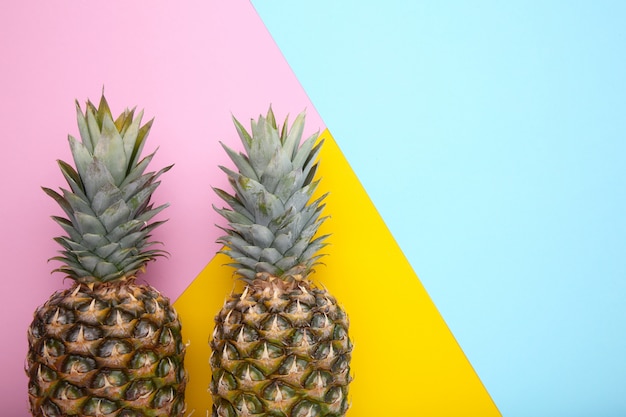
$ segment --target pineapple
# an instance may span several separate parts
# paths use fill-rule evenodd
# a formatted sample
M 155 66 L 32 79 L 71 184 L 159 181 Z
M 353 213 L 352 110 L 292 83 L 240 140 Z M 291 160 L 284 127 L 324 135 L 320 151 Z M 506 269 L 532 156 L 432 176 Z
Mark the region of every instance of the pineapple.
M 33 416 L 100 416 L 131 417 L 182 416 L 185 407 L 184 398 L 186 375 L 183 365 L 185 350 L 181 336 L 181 323 L 169 300 L 154 288 L 136 282 L 137 273 L 144 270 L 146 263 L 166 252 L 151 247 L 150 234 L 162 221 L 149 221 L 167 205 L 153 207 L 149 199 L 159 184 L 157 178 L 172 166 L 153 172 L 144 173 L 154 154 L 138 160 L 153 120 L 140 127 L 143 111 L 134 119 L 134 110 L 126 110 L 114 122 L 104 94 L 97 108 L 88 101 L 84 115 L 78 102 L 76 108 L 81 141 L 69 136 L 69 142 L 76 168 L 60 160 L 59 166 L 70 188 L 59 193 L 49 188 L 43 190 L 62 207 L 66 217 L 52 217 L 68 235 L 55 238 L 62 248 L 56 259 L 63 263 L 58 270 L 73 281 L 71 288 L 54 293 L 48 301 L 37 309 L 28 331 L 29 347 L 26 366 L 30 409 Z
M 321 257 L 318 251 L 326 245 L 327 235 L 318 236 L 317 229 L 326 218 L 321 216 L 324 197 L 311 201 L 319 180 L 314 180 L 321 142 L 316 145 L 317 133 L 301 143 L 305 116 L 303 111 L 296 119 L 289 130 L 287 119 L 279 132 L 271 106 L 266 116 L 251 122 L 251 134 L 234 118 L 234 123 L 246 152 L 241 154 L 223 145 L 239 172 L 221 166 L 234 190 L 232 195 L 220 189 L 214 189 L 228 206 L 215 209 L 227 220 L 226 235 L 217 240 L 223 245 L 222 252 L 231 258 L 237 275 L 244 283 L 234 290 L 215 319 L 215 329 L 210 341 L 212 377 L 210 387 L 214 403 L 212 413 L 213 417 L 255 416 L 292 417 L 344 416 L 348 408 L 348 386 L 351 380 L 350 367 L 352 344 L 348 336 L 348 317 L 334 297 L 311 281 L 311 273 Z

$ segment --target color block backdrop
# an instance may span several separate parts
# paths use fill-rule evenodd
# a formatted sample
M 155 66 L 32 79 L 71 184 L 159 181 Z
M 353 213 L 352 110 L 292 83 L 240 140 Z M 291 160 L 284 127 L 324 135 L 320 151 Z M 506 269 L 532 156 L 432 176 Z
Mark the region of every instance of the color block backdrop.
M 61 232 L 49 216 L 60 211 L 39 188 L 64 185 L 55 159 L 70 160 L 66 137 L 77 134 L 73 100 L 98 99 L 103 86 L 114 113 L 135 105 L 156 119 L 145 151 L 158 149 L 154 165 L 176 164 L 166 175 L 155 199 L 172 203 L 162 216 L 170 220 L 156 233 L 172 256 L 150 265 L 144 278 L 171 298 L 186 317 L 209 316 L 193 286 L 215 286 L 202 280 L 215 251 L 218 219 L 210 205 L 219 202 L 209 186 L 227 187 L 218 165 L 228 163 L 218 141 L 235 141 L 230 116 L 255 117 L 272 103 L 279 119 L 307 108 L 307 133 L 329 127 L 346 158 L 372 200 L 364 199 L 385 222 L 400 251 L 402 269 L 419 274 L 408 286 L 429 292 L 420 297 L 443 339 L 431 337 L 463 371 L 486 415 L 498 414 L 492 401 L 507 416 L 626 415 L 625 306 L 626 283 L 624 131 L 626 11 L 620 3 L 519 2 L 439 3 L 403 2 L 316 2 L 312 4 L 237 1 L 186 2 L 184 6 L 158 2 L 109 2 L 107 7 L 64 1 L 49 3 L 28 1 L 0 7 L 0 118 L 3 161 L 0 167 L 2 190 L 0 255 L 3 261 L 1 386 L 3 416 L 27 416 L 26 379 L 22 370 L 26 347 L 26 329 L 34 311 L 53 291 L 68 285 L 47 261 L 59 249 L 51 239 Z M 374 388 L 365 371 L 354 383 L 355 398 L 368 395 Z M 190 355 L 206 333 L 192 320 L 187 326 L 189 337 L 201 336 L 190 345 Z M 353 304 L 357 318 L 364 312 L 340 283 L 329 282 Z M 205 404 L 196 385 L 190 396 L 199 414 Z M 341 193 L 331 167 L 326 167 L 331 193 Z M 368 408 L 362 400 L 352 410 L 356 417 Z M 401 415 L 420 415 L 396 403 Z M 425 415 L 464 415 L 440 410 Z
M 156 117 L 145 151 L 159 149 L 153 161 L 154 167 L 175 164 L 156 193 L 155 200 L 172 202 L 162 217 L 170 220 L 154 234 L 156 240 L 166 242 L 172 257 L 150 264 L 144 278 L 175 301 L 217 252 L 218 217 L 210 206 L 219 201 L 210 186 L 228 187 L 218 166 L 228 160 L 218 141 L 232 141 L 232 113 L 245 120 L 267 110 L 271 102 L 279 118 L 308 109 L 308 133 L 326 128 L 249 1 L 208 2 L 192 1 L 181 7 L 165 2 L 109 2 L 105 8 L 92 3 L 58 2 L 23 2 L 0 6 L 0 55 L 2 59 L 0 114 L 2 149 L 2 244 L 0 252 L 3 266 L 1 316 L 4 341 L 0 358 L 2 415 L 19 417 L 27 415 L 26 379 L 23 370 L 26 348 L 26 331 L 34 310 L 58 289 L 69 285 L 60 274 L 50 275 L 56 264 L 46 261 L 60 249 L 51 239 L 62 232 L 49 216 L 63 213 L 40 189 L 42 185 L 57 189 L 64 181 L 55 159 L 71 160 L 66 135 L 77 135 L 74 100 L 98 99 L 103 86 L 114 114 L 132 105 L 145 109 L 145 120 Z
M 626 3 L 622 1 L 491 1 L 331 1 L 299 2 L 254 0 L 255 7 L 391 231 L 501 411 L 507 417 L 625 416 L 626 410 L 626 71 Z
M 3 80 L 4 142 L 9 161 L 3 168 L 5 199 L 5 242 L 2 248 L 10 278 L 3 281 L 3 293 L 10 295 L 2 306 L 6 345 L 2 358 L 3 373 L 2 388 L 8 399 L 2 409 L 13 416 L 27 415 L 26 379 L 21 366 L 26 352 L 25 333 L 35 308 L 60 287 L 71 284 L 48 272 L 56 265 L 46 262 L 58 249 L 51 238 L 60 233 L 48 217 L 61 211 L 39 190 L 41 185 L 56 188 L 64 184 L 54 159 L 71 161 L 65 137 L 68 133 L 77 136 L 73 100 L 97 99 L 103 88 L 115 114 L 134 104 L 146 109 L 146 116 L 158 118 L 149 138 L 151 149 L 160 149 L 153 161 L 154 167 L 175 163 L 155 195 L 155 201 L 172 203 L 164 215 L 170 221 L 155 233 L 155 240 L 164 242 L 172 257 L 152 264 L 142 277 L 171 298 L 179 311 L 188 345 L 188 414 L 205 415 L 211 409 L 207 342 L 212 332 L 214 315 L 233 286 L 232 271 L 224 267 L 225 259 L 217 257 L 215 239 L 221 232 L 212 224 L 219 222 L 210 206 L 217 202 L 209 187 L 228 188 L 218 165 L 230 165 L 218 141 L 239 149 L 230 115 L 235 114 L 242 120 L 256 116 L 271 103 L 279 119 L 308 107 L 308 133 L 321 130 L 326 141 L 322 157 L 325 161 L 319 172 L 327 182 L 329 219 L 323 233 L 334 233 L 329 262 L 322 269 L 322 282 L 345 303 L 353 321 L 352 336 L 357 344 L 353 363 L 356 380 L 351 390 L 352 414 L 367 415 L 424 413 L 443 416 L 469 411 L 485 416 L 499 416 L 498 410 L 403 255 L 250 3 L 234 2 L 224 5 L 215 2 L 205 5 L 130 7 L 115 4 L 105 12 L 96 11 L 93 6 L 57 5 L 32 9 L 25 4 L 4 15 L 6 38 L 16 42 L 3 44 L 3 54 L 11 63 Z M 395 282 L 378 285 L 377 278 L 391 274 Z M 396 401 L 371 401 L 375 396 L 398 397 Z M 399 346 L 383 342 L 395 334 Z M 379 311 L 372 309 L 370 300 L 376 297 Z M 144 23 L 138 26 L 135 17 L 139 15 Z

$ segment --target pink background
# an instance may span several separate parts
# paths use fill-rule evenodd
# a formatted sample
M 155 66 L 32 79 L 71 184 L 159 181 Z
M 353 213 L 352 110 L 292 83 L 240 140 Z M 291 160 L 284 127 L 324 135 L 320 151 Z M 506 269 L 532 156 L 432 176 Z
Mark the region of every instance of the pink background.
M 66 185 L 55 161 L 60 158 L 73 164 L 66 139 L 68 134 L 78 136 L 73 102 L 97 101 L 103 88 L 115 116 L 127 106 L 145 110 L 144 122 L 155 116 L 155 122 L 144 153 L 159 148 L 151 169 L 174 163 L 174 168 L 163 177 L 154 202 L 170 202 L 170 207 L 160 216 L 170 220 L 155 233 L 155 239 L 164 242 L 172 257 L 150 264 L 145 279 L 175 301 L 218 250 L 218 230 L 214 225 L 218 219 L 210 205 L 220 203 L 210 186 L 224 187 L 226 182 L 217 165 L 229 163 L 219 141 L 238 148 L 238 139 L 232 126 L 231 113 L 247 125 L 249 118 L 265 112 L 271 102 L 278 119 L 293 115 L 307 108 L 307 134 L 326 128 L 255 11 L 249 1 L 187 1 L 184 8 L 172 3 L 150 1 L 93 3 L 64 1 L 4 3 L 0 17 L 0 55 L 3 61 L 0 82 L 0 120 L 3 161 L 0 165 L 3 196 L 1 206 L 1 249 L 3 270 L 1 316 L 3 337 L 0 365 L 3 398 L 2 415 L 27 416 L 27 380 L 22 369 L 27 348 L 26 331 L 35 309 L 55 291 L 71 284 L 60 274 L 50 274 L 57 264 L 46 261 L 60 249 L 52 239 L 63 232 L 49 217 L 63 213 L 40 189 L 41 185 L 55 189 Z

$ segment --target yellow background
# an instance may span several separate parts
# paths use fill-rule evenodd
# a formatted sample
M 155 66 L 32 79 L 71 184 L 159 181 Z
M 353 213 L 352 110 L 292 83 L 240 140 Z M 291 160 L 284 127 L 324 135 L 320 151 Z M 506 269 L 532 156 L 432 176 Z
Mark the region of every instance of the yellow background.
M 327 129 L 321 136 L 325 141 L 320 156 L 318 174 L 322 179 L 317 193 L 329 192 L 323 214 L 331 217 L 322 225 L 320 233 L 333 233 L 325 250 L 324 265 L 318 266 L 313 280 L 329 289 L 350 315 L 350 335 L 354 342 L 352 369 L 354 380 L 350 387 L 351 407 L 347 415 L 351 417 L 422 416 L 475 416 L 480 417 L 501 416 L 498 410 L 387 228 Z M 183 337 L 189 341 L 186 360 L 189 377 L 187 392 L 187 415 L 204 416 L 211 407 L 211 399 L 208 390 L 210 374 L 208 341 L 214 327 L 213 318 L 235 285 L 231 268 L 223 265 L 228 261 L 224 255 L 216 255 L 174 304 L 183 322 Z

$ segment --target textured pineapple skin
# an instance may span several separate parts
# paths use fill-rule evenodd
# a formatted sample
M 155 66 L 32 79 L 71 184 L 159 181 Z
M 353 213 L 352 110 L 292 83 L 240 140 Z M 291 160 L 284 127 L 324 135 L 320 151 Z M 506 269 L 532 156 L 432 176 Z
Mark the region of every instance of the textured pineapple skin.
M 348 317 L 332 296 L 324 289 L 315 288 L 307 279 L 287 286 L 281 279 L 270 281 L 258 280 L 246 286 L 242 293 L 232 293 L 215 319 L 215 329 L 210 344 L 213 352 L 210 361 L 213 374 L 210 388 L 213 398 L 212 417 L 258 416 L 279 417 L 343 417 L 348 409 L 348 386 L 351 380 L 350 367 L 352 344 L 348 335 Z
M 184 368 L 185 346 L 182 341 L 180 321 L 169 300 L 151 286 L 135 284 L 132 280 L 92 286 L 76 283 L 72 288 L 54 293 L 48 301 L 37 309 L 28 331 L 29 350 L 27 356 L 26 372 L 29 378 L 29 393 L 30 411 L 34 417 L 75 416 L 147 417 L 182 416 L 185 408 L 184 393 L 187 378 Z

